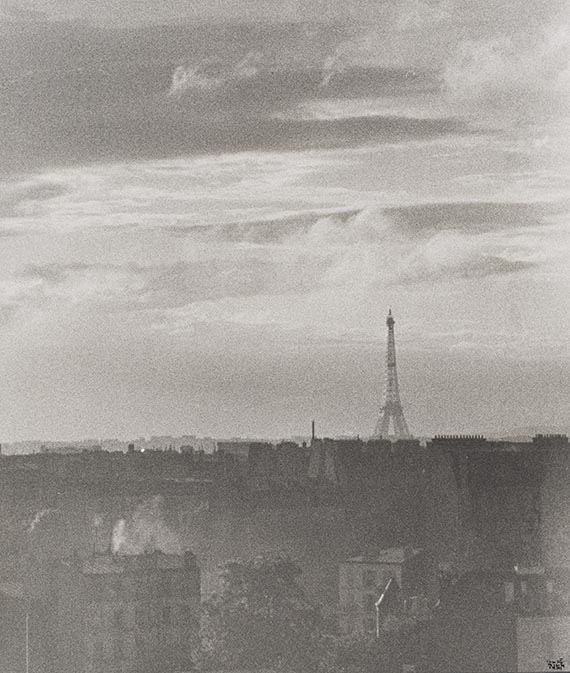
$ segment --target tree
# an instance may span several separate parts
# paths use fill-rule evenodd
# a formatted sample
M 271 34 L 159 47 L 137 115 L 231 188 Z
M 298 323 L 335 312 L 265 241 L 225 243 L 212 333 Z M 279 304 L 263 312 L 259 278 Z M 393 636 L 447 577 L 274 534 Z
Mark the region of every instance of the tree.
M 390 673 L 401 669 L 401 659 L 399 649 L 399 639 L 397 633 L 382 633 L 380 638 L 361 638 L 347 637 L 330 639 L 330 648 L 327 657 L 321 659 L 318 673 Z
M 301 667 L 306 670 L 313 663 L 312 669 L 316 671 L 322 621 L 319 612 L 308 600 L 303 589 L 297 582 L 302 571 L 287 557 L 259 557 L 247 562 L 234 561 L 226 563 L 222 568 L 222 589 L 203 604 L 199 663 L 202 668 L 257 668 L 278 667 L 283 669 Z
M 386 622 L 378 637 L 343 636 L 339 638 L 329 637 L 325 655 L 320 659 L 318 673 L 389 673 L 402 670 L 403 663 L 415 663 L 423 666 L 425 659 L 426 636 L 429 636 L 424 627 L 425 623 L 414 618 L 407 617 Z

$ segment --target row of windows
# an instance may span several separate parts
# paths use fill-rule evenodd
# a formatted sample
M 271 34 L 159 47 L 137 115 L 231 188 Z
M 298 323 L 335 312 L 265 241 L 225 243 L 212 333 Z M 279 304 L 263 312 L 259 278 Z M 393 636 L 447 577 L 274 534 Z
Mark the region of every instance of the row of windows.
M 102 600 L 123 594 L 127 594 L 140 596 L 169 597 L 178 593 L 185 593 L 188 589 L 187 578 L 173 575 L 167 573 L 157 577 L 146 577 L 138 581 L 133 578 L 117 576 L 112 577 L 106 576 L 99 576 L 91 578 L 91 586 L 93 597 L 97 600 Z
M 363 572 L 363 586 L 367 588 L 372 588 L 376 586 L 378 580 L 377 573 L 376 569 L 365 569 Z
M 91 653 L 91 660 L 95 666 L 98 662 L 109 661 L 117 663 L 127 658 L 131 657 L 133 653 L 133 649 L 130 643 L 125 641 L 126 640 L 120 636 L 113 638 L 110 642 L 100 639 L 95 639 L 92 644 Z
M 521 580 L 520 585 L 520 593 L 523 598 L 531 595 L 536 599 L 544 598 L 546 591 L 546 596 L 551 596 L 554 592 L 554 583 L 551 581 L 546 581 L 544 587 L 540 585 L 529 585 L 526 580 Z M 515 599 L 515 584 L 511 581 L 507 581 L 504 583 L 505 603 L 513 603 Z
M 362 571 L 361 580 L 361 584 L 363 588 L 368 589 L 376 588 L 379 586 L 383 586 L 393 574 L 389 569 L 366 568 Z M 353 576 L 349 576 L 347 584 L 352 585 Z M 356 579 L 360 580 L 360 576 Z
M 97 638 L 92 641 L 89 656 L 92 668 L 98 669 L 102 663 L 110 664 L 114 666 L 126 660 L 132 660 L 156 648 L 162 649 L 167 647 L 169 652 L 175 647 L 187 647 L 188 641 L 186 640 L 175 643 L 165 633 L 158 637 L 132 638 L 117 635 L 110 639 L 105 639 Z
M 183 605 L 165 605 L 157 607 L 137 607 L 133 610 L 119 609 L 106 614 L 99 611 L 91 615 L 91 623 L 93 628 L 110 628 L 117 631 L 130 630 L 134 628 L 149 628 L 163 626 L 169 626 L 174 623 L 192 625 L 196 620 L 196 611 L 191 606 Z
M 402 606 L 405 612 L 409 614 L 416 614 L 421 611 L 427 609 L 427 599 L 423 596 L 420 595 L 414 596 L 408 598 L 403 601 Z M 362 602 L 362 607 L 368 618 L 375 618 L 376 608 L 376 604 L 379 597 L 375 594 L 364 594 Z

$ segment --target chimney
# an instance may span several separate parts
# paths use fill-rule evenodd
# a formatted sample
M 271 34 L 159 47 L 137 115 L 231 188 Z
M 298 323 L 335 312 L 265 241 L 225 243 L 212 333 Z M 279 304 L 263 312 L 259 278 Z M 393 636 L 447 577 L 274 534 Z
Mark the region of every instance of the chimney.
M 130 443 L 129 445 L 128 443 L 128 453 L 134 453 L 135 451 L 135 447 L 134 443 Z
M 404 559 L 406 561 L 414 555 L 414 549 L 411 545 L 407 544 L 408 545 L 405 545 L 403 549 Z
M 197 560 L 195 554 L 188 550 L 184 551 L 184 557 L 185 565 L 190 568 L 195 568 L 197 565 Z
M 314 442 L 315 438 L 315 420 L 312 420 L 312 432 L 311 441 Z

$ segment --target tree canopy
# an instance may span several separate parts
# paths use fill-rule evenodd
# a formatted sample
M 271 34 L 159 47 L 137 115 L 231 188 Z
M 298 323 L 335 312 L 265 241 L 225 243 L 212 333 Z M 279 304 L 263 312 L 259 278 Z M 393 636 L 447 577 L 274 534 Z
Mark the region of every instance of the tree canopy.
M 203 604 L 200 662 L 203 668 L 240 668 L 257 669 L 270 667 L 291 668 L 313 664 L 315 669 L 322 622 L 319 611 L 311 605 L 303 589 L 297 582 L 301 572 L 297 565 L 285 557 L 259 557 L 249 561 L 234 561 L 226 563 L 222 568 L 221 590 Z

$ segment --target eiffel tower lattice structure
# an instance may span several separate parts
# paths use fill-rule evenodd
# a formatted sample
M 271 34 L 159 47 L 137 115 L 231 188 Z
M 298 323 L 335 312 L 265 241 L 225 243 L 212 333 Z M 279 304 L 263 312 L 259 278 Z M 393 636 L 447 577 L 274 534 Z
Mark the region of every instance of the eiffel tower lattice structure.
M 394 327 L 395 322 L 390 308 L 386 322 L 388 329 L 388 337 L 386 363 L 386 383 L 383 407 L 374 432 L 374 437 L 391 437 L 395 439 L 406 439 L 411 437 L 405 418 L 400 398 L 396 362 Z M 390 434 L 390 421 L 392 424 L 392 434 Z

